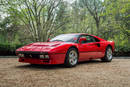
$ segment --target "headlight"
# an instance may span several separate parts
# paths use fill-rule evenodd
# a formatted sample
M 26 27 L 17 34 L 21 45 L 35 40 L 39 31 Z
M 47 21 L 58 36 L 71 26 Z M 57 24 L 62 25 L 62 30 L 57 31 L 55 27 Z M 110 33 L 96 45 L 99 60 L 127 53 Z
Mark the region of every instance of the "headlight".
M 18 54 L 18 57 L 24 57 L 24 54 Z

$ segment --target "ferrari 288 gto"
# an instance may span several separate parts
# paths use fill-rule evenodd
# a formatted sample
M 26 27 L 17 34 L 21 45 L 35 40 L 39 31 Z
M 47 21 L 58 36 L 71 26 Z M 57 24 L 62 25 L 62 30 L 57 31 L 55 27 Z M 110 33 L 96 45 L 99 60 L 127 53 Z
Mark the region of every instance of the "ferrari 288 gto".
M 108 41 L 103 39 L 96 36 L 83 33 L 75 33 L 71 34 L 62 34 L 55 37 L 49 40 L 47 41 L 49 42 L 37 42 L 29 44 L 20 48 L 16 50 L 16 53 L 19 58 L 19 62 L 34 64 L 63 64 L 68 67 L 72 67 L 77 65 L 78 62 L 90 60 L 95 59 L 101 59 L 101 61 L 107 62 L 111 62 L 113 57 L 112 55 L 114 50 L 114 42 L 112 41 Z

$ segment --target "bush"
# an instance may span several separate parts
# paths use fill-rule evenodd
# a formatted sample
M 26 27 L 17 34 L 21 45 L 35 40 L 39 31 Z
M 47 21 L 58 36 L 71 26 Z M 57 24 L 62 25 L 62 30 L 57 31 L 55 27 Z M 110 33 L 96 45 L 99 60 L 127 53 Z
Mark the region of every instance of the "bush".
M 20 47 L 24 45 L 25 44 L 16 44 L 4 43 L 0 43 L 0 55 L 4 56 L 11 55 L 15 55 L 15 50 Z
M 115 49 L 114 56 L 130 56 L 130 46 L 123 45 L 125 46 L 115 46 Z
M 24 45 L 26 44 L 21 44 L 7 43 L 0 43 L 0 56 L 6 56 L 11 55 L 15 55 L 15 50 L 18 48 L 23 46 Z M 115 46 L 115 49 L 114 56 L 130 56 L 130 46 Z

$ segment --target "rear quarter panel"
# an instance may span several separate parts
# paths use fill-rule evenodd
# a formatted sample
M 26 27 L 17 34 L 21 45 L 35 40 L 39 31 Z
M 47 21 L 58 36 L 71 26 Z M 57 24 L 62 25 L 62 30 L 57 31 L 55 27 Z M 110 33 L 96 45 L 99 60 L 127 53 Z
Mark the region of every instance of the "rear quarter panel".
M 112 47 L 112 50 L 114 52 L 115 49 L 115 44 L 114 41 L 108 41 L 98 37 L 100 37 L 94 36 L 96 38 L 100 40 L 101 48 L 102 51 L 105 52 L 108 45 L 109 46 L 110 45 Z M 93 36 L 93 35 L 92 35 Z
M 110 46 L 112 47 L 112 50 L 114 53 L 115 45 L 114 41 L 102 41 L 100 42 L 101 46 L 101 50 L 104 52 L 105 52 L 107 47 Z

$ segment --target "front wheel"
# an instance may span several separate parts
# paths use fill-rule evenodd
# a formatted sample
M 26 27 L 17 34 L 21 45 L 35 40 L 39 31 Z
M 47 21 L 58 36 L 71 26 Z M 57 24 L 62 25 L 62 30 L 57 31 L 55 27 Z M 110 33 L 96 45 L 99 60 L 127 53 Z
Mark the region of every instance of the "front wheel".
M 102 61 L 107 62 L 111 62 L 113 57 L 112 52 L 113 54 L 112 49 L 111 47 L 107 47 L 106 50 L 104 58 L 101 59 Z
M 74 48 L 70 48 L 67 53 L 66 55 L 65 64 L 64 62 L 65 66 L 69 67 L 73 67 L 77 65 L 78 61 L 78 53 L 76 49 Z
M 32 64 L 30 63 L 31 66 L 37 66 L 39 64 Z

